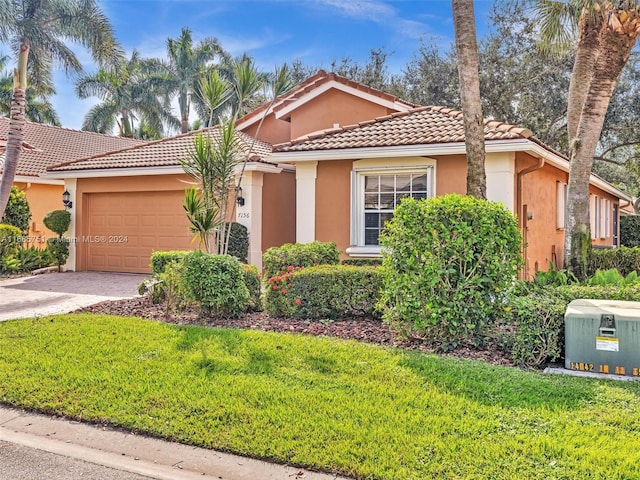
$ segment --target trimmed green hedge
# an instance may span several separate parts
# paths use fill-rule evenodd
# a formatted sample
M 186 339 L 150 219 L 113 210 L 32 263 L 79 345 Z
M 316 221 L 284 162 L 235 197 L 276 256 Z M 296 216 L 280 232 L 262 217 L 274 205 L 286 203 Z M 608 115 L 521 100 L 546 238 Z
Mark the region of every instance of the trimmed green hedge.
M 614 268 L 618 270 L 625 277 L 632 271 L 636 271 L 640 273 L 640 247 L 635 247 L 631 248 L 622 246 L 618 248 L 608 249 L 592 249 L 589 265 L 589 276 L 594 275 L 597 270 L 608 270 Z
M 566 302 L 556 296 L 553 289 L 545 289 L 528 295 L 512 298 L 509 304 L 512 324 L 515 328 L 511 341 L 511 352 L 514 363 L 519 366 L 530 367 L 537 367 L 557 359 L 562 355 L 564 348 L 564 314 L 566 310 Z
M 305 244 L 285 244 L 279 247 L 270 247 L 263 255 L 263 267 L 265 276 L 269 278 L 280 272 L 286 272 L 289 267 L 309 267 L 319 265 L 337 265 L 339 262 L 339 253 L 335 243 L 312 242 Z
M 247 311 L 250 305 L 250 294 L 244 280 L 244 271 L 240 262 L 234 257 L 227 255 L 217 255 L 205 253 L 198 251 L 188 252 L 182 261 L 184 266 L 184 276 L 186 287 L 205 312 L 214 316 L 229 317 L 236 317 Z
M 243 264 L 242 266 L 244 274 L 243 276 L 244 282 L 249 292 L 250 298 L 250 302 L 249 309 L 252 311 L 262 311 L 261 288 L 261 277 L 258 268 L 254 265 Z
M 340 261 L 340 265 L 361 266 L 382 266 L 382 258 L 380 257 L 378 258 L 351 258 Z
M 383 248 L 384 287 L 381 302 L 385 320 L 409 332 L 414 331 L 440 348 L 449 349 L 482 336 L 484 327 L 502 314 L 506 294 L 513 286 L 521 261 L 521 237 L 516 217 L 500 203 L 482 200 L 472 197 L 452 194 L 423 200 L 405 198 L 395 211 L 392 219 L 387 222 L 380 238 Z
M 560 299 L 564 300 L 566 305 L 573 300 L 578 299 L 594 299 L 615 300 L 640 301 L 640 284 L 622 285 L 621 286 L 615 285 L 598 286 L 576 285 L 561 286 L 557 288 L 556 293 Z
M 171 250 L 173 251 L 156 251 L 152 253 L 150 260 L 152 271 L 155 274 L 160 274 L 164 272 L 166 268 L 169 263 L 173 262 L 180 263 L 183 259 L 190 251 Z
M 620 216 L 620 245 L 628 247 L 640 247 L 640 215 Z
M 375 306 L 380 296 L 383 278 L 380 268 L 337 265 L 322 265 L 303 269 L 291 267 L 287 272 L 270 277 L 266 286 L 265 301 L 265 308 L 268 313 L 275 316 L 290 316 L 303 319 L 337 319 L 358 316 L 376 316 Z

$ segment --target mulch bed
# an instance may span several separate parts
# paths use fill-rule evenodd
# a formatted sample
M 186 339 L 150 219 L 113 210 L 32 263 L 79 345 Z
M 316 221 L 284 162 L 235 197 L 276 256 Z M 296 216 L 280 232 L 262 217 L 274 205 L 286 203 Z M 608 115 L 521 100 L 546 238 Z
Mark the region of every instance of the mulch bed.
M 399 335 L 379 320 L 368 318 L 355 318 L 332 321 L 311 321 L 272 317 L 263 312 L 254 312 L 237 319 L 206 318 L 198 308 L 188 307 L 167 314 L 166 306 L 153 304 L 148 297 L 136 297 L 131 299 L 103 302 L 78 311 L 123 316 L 133 316 L 162 321 L 175 324 L 200 325 L 216 327 L 235 328 L 336 337 L 401 348 L 426 352 L 433 352 L 433 348 L 426 345 L 422 341 L 408 339 Z M 445 354 L 449 356 L 481 360 L 491 364 L 511 366 L 512 362 L 509 356 L 497 348 L 495 344 L 489 343 L 481 347 L 463 346 Z

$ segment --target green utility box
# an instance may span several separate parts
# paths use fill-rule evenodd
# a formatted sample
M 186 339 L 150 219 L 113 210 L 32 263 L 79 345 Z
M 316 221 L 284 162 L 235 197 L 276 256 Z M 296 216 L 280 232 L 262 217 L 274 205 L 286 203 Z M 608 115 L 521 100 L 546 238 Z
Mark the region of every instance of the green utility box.
M 565 369 L 631 376 L 640 376 L 640 302 L 579 299 L 572 301 L 568 306 L 565 315 Z

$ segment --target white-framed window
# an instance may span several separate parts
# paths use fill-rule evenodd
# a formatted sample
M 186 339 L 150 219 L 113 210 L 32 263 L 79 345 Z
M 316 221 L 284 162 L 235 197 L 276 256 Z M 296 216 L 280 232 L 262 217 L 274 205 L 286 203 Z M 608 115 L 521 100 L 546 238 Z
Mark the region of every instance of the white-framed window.
M 428 198 L 434 195 L 434 189 L 433 166 L 429 165 L 410 166 L 389 168 L 361 168 L 353 171 L 352 206 L 352 246 L 346 252 L 352 255 L 374 255 L 380 253 L 379 238 L 386 222 L 392 218 L 395 209 L 404 197 L 412 197 L 418 199 Z
M 556 217 L 557 221 L 556 228 L 559 229 L 566 229 L 567 207 L 567 184 L 559 181 L 557 183 L 557 213 Z

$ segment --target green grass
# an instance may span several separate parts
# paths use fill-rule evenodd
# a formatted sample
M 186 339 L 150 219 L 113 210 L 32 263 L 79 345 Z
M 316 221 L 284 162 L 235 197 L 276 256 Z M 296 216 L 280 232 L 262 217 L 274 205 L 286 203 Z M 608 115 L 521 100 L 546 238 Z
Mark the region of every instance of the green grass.
M 0 323 L 0 401 L 84 420 L 99 421 L 184 442 L 364 478 L 397 479 L 640 479 L 640 386 L 636 383 L 612 382 L 540 374 L 326 338 L 247 331 L 177 326 L 137 319 L 94 315 L 70 315 Z

